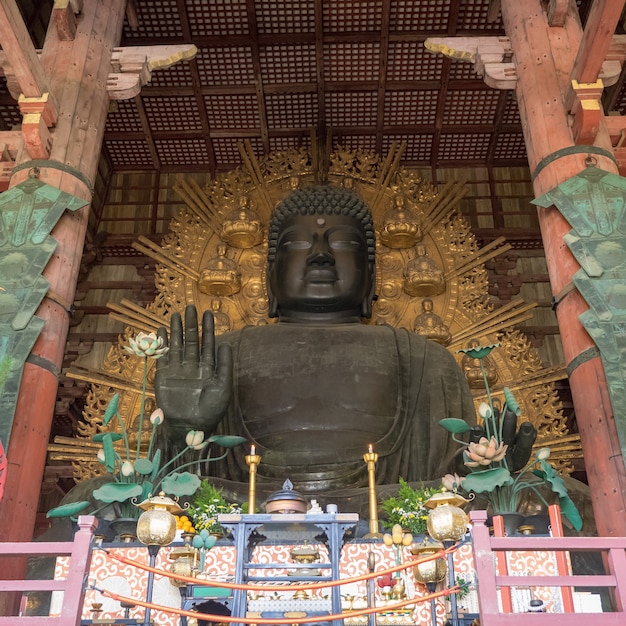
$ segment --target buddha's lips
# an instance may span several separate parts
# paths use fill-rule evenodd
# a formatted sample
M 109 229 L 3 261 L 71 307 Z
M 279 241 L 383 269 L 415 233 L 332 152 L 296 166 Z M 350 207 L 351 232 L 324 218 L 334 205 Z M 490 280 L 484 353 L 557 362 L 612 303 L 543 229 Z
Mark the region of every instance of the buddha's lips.
M 333 282 L 337 281 L 338 277 L 336 271 L 331 267 L 321 267 L 317 268 L 308 268 L 305 272 L 303 278 L 310 282 L 321 282 L 319 283 Z

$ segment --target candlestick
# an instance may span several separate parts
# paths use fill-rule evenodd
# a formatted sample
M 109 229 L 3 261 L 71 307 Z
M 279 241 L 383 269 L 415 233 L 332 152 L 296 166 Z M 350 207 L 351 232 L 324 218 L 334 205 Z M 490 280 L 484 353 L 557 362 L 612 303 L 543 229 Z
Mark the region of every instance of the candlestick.
M 378 458 L 378 454 L 373 452 L 373 446 L 370 444 L 368 448 L 368 452 L 362 457 L 367 465 L 368 477 L 369 509 L 370 516 L 369 525 L 370 531 L 365 538 L 377 538 L 383 535 L 379 532 L 375 474 L 375 469 Z
M 249 480 L 248 503 L 248 514 L 256 514 L 256 479 L 257 469 L 262 457 L 256 453 L 256 449 L 255 445 L 251 445 L 251 454 L 245 456 L 246 463 L 249 467 Z

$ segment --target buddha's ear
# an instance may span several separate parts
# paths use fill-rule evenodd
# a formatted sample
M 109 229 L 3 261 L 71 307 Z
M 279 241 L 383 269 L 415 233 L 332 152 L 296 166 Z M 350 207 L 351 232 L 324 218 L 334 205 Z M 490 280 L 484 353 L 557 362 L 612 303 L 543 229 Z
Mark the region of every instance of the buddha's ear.
M 272 290 L 271 286 L 271 282 L 270 275 L 271 277 L 272 264 L 268 264 L 267 273 L 266 285 L 268 300 L 268 318 L 278 318 L 278 304 Z
M 374 300 L 376 286 L 375 269 L 373 262 L 369 262 L 368 265 L 369 275 L 369 279 L 371 283 L 368 295 L 366 297 L 363 301 L 361 305 L 361 317 L 369 320 L 372 316 L 372 304 Z

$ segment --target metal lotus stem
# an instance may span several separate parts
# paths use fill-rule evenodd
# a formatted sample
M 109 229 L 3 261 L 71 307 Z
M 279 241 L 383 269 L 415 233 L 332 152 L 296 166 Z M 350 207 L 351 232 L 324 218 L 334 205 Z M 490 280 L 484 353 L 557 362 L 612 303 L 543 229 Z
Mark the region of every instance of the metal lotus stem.
M 255 447 L 251 446 L 251 454 L 245 456 L 246 463 L 249 467 L 249 479 L 248 502 L 248 513 L 253 515 L 256 511 L 256 479 L 257 469 L 262 457 L 255 453 Z
M 377 500 L 375 471 L 378 454 L 373 451 L 370 445 L 369 451 L 362 457 L 367 465 L 368 477 L 369 509 L 369 527 L 370 531 L 367 537 L 380 537 L 381 533 L 379 532 Z

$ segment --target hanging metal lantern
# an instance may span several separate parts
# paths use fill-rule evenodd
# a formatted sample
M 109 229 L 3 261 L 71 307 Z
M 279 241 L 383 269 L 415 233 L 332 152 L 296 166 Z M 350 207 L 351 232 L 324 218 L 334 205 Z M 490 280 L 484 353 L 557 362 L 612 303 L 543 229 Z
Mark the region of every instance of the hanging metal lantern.
M 417 582 L 425 584 L 428 587 L 444 580 L 447 572 L 446 556 L 428 561 L 416 564 L 413 569 L 414 577 Z M 426 539 L 420 543 L 415 544 L 410 548 L 411 553 L 419 558 L 422 558 L 443 550 L 444 546 L 439 542 L 430 541 Z

